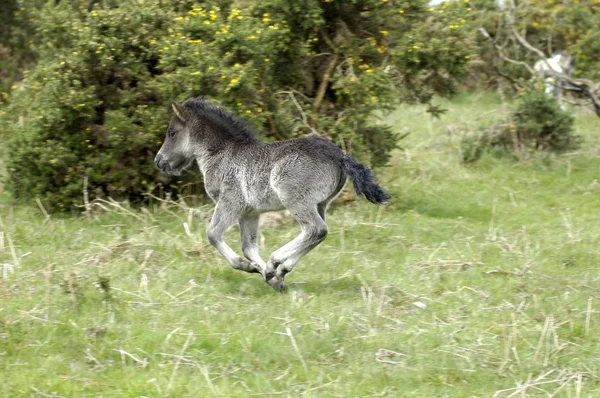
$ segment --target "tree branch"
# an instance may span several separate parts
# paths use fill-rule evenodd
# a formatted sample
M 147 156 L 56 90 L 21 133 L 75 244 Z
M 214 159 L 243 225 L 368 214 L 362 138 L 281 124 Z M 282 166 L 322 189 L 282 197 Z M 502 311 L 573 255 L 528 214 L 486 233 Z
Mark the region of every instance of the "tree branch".
M 322 103 L 327 88 L 329 84 L 329 80 L 339 58 L 339 50 L 327 35 L 325 32 L 322 32 L 322 36 L 327 45 L 332 48 L 333 54 L 329 63 L 321 78 L 320 82 L 313 105 L 313 114 L 317 113 Z
M 490 41 L 496 50 L 497 54 L 504 60 L 510 63 L 525 67 L 529 71 L 531 75 L 535 75 L 534 69 L 527 63 L 523 61 L 515 60 L 508 57 L 503 53 L 503 48 L 497 44 L 495 40 L 489 34 L 485 28 L 479 26 L 478 30 L 484 37 Z
M 529 51 L 536 54 L 546 65 L 548 68 L 548 72 L 556 78 L 566 82 L 574 87 L 588 97 L 594 105 L 595 111 L 598 117 L 600 117 L 600 101 L 594 92 L 595 86 L 596 86 L 592 81 L 585 79 L 575 79 L 567 75 L 555 71 L 548 62 L 547 57 L 543 52 L 529 43 L 517 30 L 515 26 L 516 16 L 515 18 L 516 5 L 514 0 L 510 0 L 510 8 L 506 13 L 508 27 L 513 35 L 520 45 Z M 566 86 L 564 89 L 570 90 Z

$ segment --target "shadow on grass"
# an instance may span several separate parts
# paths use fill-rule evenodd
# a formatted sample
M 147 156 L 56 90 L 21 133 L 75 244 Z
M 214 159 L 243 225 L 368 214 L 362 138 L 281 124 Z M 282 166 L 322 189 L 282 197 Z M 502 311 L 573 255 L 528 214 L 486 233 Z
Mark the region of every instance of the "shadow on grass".
M 209 284 L 213 284 L 218 291 L 222 294 L 229 294 L 237 296 L 249 298 L 278 297 L 281 293 L 274 290 L 261 278 L 259 274 L 249 274 L 234 270 L 225 269 L 212 272 Z M 315 280 L 311 280 L 301 281 L 303 276 L 300 272 L 298 275 L 290 274 L 286 281 L 288 286 L 287 294 L 297 291 L 313 295 L 334 295 L 338 296 L 340 294 L 354 297 L 360 293 L 361 283 L 357 278 L 349 277 L 322 282 Z
M 229 294 L 246 298 L 259 298 L 272 296 L 276 296 L 280 294 L 270 287 L 262 278 L 261 274 L 251 274 L 241 271 L 235 270 L 223 264 L 223 269 L 216 271 L 212 270 L 211 282 L 220 293 Z
M 340 294 L 344 295 L 347 294 L 354 297 L 359 293 L 360 295 L 361 283 L 356 277 L 348 277 L 340 279 L 336 279 L 329 281 L 320 282 L 320 281 L 311 280 L 304 282 L 295 282 L 291 276 L 288 280 L 288 292 L 299 291 L 309 294 L 320 295 L 328 295 L 335 294 L 336 296 Z
M 312 295 L 340 295 L 345 296 L 346 295 L 354 297 L 358 294 L 360 294 L 361 284 L 356 278 L 347 278 L 325 282 L 321 282 L 313 280 L 305 281 L 295 281 L 291 275 L 287 280 L 288 289 L 286 293 L 281 293 L 274 290 L 266 283 L 262 279 L 258 274 L 243 274 L 233 270 L 229 273 L 225 273 L 213 274 L 212 278 L 215 285 L 221 294 L 229 294 L 247 298 L 277 297 L 282 294 L 290 294 L 296 291 Z

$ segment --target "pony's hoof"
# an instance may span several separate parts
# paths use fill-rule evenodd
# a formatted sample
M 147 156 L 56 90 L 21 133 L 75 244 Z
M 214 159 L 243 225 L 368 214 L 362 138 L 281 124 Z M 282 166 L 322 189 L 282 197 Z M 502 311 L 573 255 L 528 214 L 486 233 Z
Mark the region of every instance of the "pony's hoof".
M 234 268 L 241 270 L 248 273 L 261 273 L 261 270 L 259 265 L 254 262 L 250 262 L 243 259 L 239 259 L 239 260 L 236 267 L 235 265 Z
M 267 280 L 267 283 L 275 290 L 283 293 L 287 291 L 287 287 L 285 283 L 283 278 L 275 277 L 270 278 L 272 279 Z
M 275 271 L 265 272 L 264 278 L 267 283 L 275 277 Z
M 260 265 L 254 262 L 251 262 L 250 265 L 251 269 L 250 269 L 249 273 L 257 273 L 262 274 L 261 268 Z

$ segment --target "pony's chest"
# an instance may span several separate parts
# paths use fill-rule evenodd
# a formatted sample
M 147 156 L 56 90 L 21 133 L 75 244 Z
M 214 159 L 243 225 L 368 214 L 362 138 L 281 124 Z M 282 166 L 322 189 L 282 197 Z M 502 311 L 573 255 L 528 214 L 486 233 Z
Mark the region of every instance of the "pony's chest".
M 203 178 L 204 186 L 206 192 L 211 199 L 215 202 L 217 202 L 222 192 L 221 192 L 224 188 L 222 180 L 212 173 L 206 173 Z
M 213 201 L 213 202 L 217 202 L 219 198 L 220 194 L 220 189 L 218 186 L 205 183 L 205 190 L 208 195 Z

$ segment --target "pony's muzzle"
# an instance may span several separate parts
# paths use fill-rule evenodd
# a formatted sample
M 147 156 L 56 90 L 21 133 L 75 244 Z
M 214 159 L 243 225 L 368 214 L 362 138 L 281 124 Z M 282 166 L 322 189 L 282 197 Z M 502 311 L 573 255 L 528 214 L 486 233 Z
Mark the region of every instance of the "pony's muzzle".
M 155 164 L 156 164 L 157 168 L 164 172 L 166 172 L 168 167 L 168 162 L 164 160 L 164 158 L 160 153 L 158 154 L 157 154 L 154 160 Z

